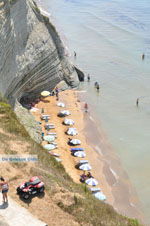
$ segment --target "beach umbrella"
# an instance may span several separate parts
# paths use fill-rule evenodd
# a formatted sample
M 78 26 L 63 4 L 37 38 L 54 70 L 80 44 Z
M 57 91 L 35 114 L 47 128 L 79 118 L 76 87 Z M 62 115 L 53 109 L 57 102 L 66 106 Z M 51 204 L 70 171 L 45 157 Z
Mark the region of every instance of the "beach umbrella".
M 71 119 L 67 119 L 67 117 L 64 121 L 64 124 L 67 125 L 74 125 L 74 121 Z
M 100 192 L 102 190 L 98 187 L 99 188 L 95 187 L 92 187 L 88 189 L 93 193 L 96 192 Z
M 61 102 L 60 102 L 56 104 L 58 105 L 57 106 L 61 107 L 65 107 L 65 104 Z
M 89 185 L 94 186 L 98 185 L 98 181 L 97 180 L 93 178 L 90 178 L 86 180 L 85 183 Z
M 63 110 L 59 112 L 61 113 L 59 114 L 66 115 L 70 115 L 70 112 L 67 110 Z
M 53 124 L 47 124 L 44 126 L 46 130 L 54 129 L 55 127 L 55 125 Z
M 104 192 L 95 192 L 97 193 L 93 193 L 94 197 L 102 201 L 105 201 L 106 200 L 106 196 L 102 193 Z
M 51 142 L 55 140 L 55 137 L 50 135 L 46 135 L 48 136 L 44 136 L 43 139 L 46 141 Z
M 48 91 L 42 91 L 41 94 L 41 96 L 45 97 L 50 95 L 50 92 Z
M 79 169 L 84 171 L 88 171 L 92 169 L 92 167 L 88 164 L 81 164 L 83 165 L 79 166 Z
M 52 150 L 56 148 L 57 146 L 53 144 L 47 144 L 43 146 L 46 150 Z
M 55 157 L 55 159 L 57 162 L 61 162 L 63 160 L 57 157 Z
M 71 148 L 70 151 L 84 151 L 84 149 L 82 148 Z
M 49 151 L 48 153 L 53 156 L 56 157 L 60 157 L 60 154 Z
M 41 119 L 43 120 L 48 119 L 50 119 L 50 115 L 41 115 Z
M 72 135 L 73 136 L 78 134 L 77 130 L 75 129 L 77 128 L 69 128 L 67 131 L 68 136 L 69 135 Z
M 80 157 L 82 158 L 86 157 L 86 156 L 85 152 L 81 151 L 78 151 L 74 153 L 75 158 L 76 157 Z
M 73 139 L 69 141 L 70 143 L 74 145 L 78 145 L 82 143 L 81 142 L 79 139 Z

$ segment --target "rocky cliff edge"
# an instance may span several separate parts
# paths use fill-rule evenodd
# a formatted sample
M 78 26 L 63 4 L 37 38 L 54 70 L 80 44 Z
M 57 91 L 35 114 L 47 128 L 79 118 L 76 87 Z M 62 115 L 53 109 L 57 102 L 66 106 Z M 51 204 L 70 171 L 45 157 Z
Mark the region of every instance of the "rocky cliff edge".
M 64 81 L 69 86 L 74 87 L 78 85 L 78 77 L 74 67 L 68 60 L 68 58 L 65 54 L 65 49 L 55 28 L 50 22 L 48 17 L 42 15 L 36 3 L 31 0 L 6 0 L 4 1 L 0 0 L 0 72 L 0 91 L 4 96 L 8 98 L 11 104 L 14 105 L 16 99 L 20 101 L 20 98 L 25 96 L 32 97 L 37 97 L 42 90 L 52 90 L 60 81 Z

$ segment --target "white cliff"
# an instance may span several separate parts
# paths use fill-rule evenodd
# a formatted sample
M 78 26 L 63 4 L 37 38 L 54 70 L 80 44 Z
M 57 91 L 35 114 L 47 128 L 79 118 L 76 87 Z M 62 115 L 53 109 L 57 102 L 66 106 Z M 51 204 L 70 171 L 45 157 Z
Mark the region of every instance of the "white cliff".
M 4 1 L 0 0 L 0 92 L 9 99 L 10 103 L 14 105 L 16 99 L 19 100 L 23 96 L 27 96 L 34 97 L 39 95 L 42 90 L 52 90 L 59 82 L 64 80 L 66 84 L 73 87 L 78 85 L 78 77 L 73 65 L 71 65 L 65 53 L 63 45 L 57 32 L 54 26 L 49 22 L 49 18 L 42 15 L 35 2 L 31 0 L 6 0 Z

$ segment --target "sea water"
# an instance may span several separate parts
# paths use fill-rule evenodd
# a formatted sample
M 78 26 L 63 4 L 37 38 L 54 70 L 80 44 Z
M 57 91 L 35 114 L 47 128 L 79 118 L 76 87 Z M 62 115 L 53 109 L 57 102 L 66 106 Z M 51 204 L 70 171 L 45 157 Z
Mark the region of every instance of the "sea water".
M 139 198 L 143 206 L 143 210 L 147 220 L 147 225 L 150 225 L 150 131 L 150 0 L 57 0 L 40 0 L 44 7 L 51 15 L 52 20 L 57 24 L 57 28 L 65 44 L 69 49 L 68 54 L 70 54 L 73 63 L 80 67 L 86 74 L 90 74 L 91 78 L 91 82 L 85 82 L 81 87 L 89 92 L 84 96 L 88 104 L 90 102 L 90 109 L 93 110 L 97 117 L 101 122 L 108 136 L 111 143 L 115 149 L 133 185 L 136 189 Z M 94 85 L 95 80 L 101 85 L 99 93 L 95 90 Z M 75 60 L 73 56 L 74 50 L 78 54 Z M 139 107 L 136 106 L 136 101 L 139 97 Z M 143 52 L 146 59 L 142 60 Z

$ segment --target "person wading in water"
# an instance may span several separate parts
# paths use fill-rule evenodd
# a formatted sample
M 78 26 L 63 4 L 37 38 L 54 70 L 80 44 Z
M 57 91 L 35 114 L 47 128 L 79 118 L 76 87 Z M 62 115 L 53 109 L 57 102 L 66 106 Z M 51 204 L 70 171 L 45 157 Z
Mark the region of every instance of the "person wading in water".
M 145 54 L 142 54 L 142 60 L 146 59 L 145 58 Z
M 137 98 L 136 103 L 137 108 L 139 104 L 139 98 Z
M 90 75 L 88 73 L 87 79 L 89 83 L 90 81 Z
M 98 83 L 96 87 L 97 91 L 99 91 L 100 87 Z
M 98 92 L 100 88 L 100 87 L 98 82 L 96 82 L 94 84 L 96 89 L 97 89 Z
M 9 189 L 8 182 L 6 181 L 5 180 L 2 176 L 0 179 L 1 180 L 0 185 L 2 190 L 3 200 L 4 204 L 5 202 L 9 202 L 8 201 L 7 193 Z
M 75 59 L 77 55 L 75 51 L 74 52 L 74 57 Z

